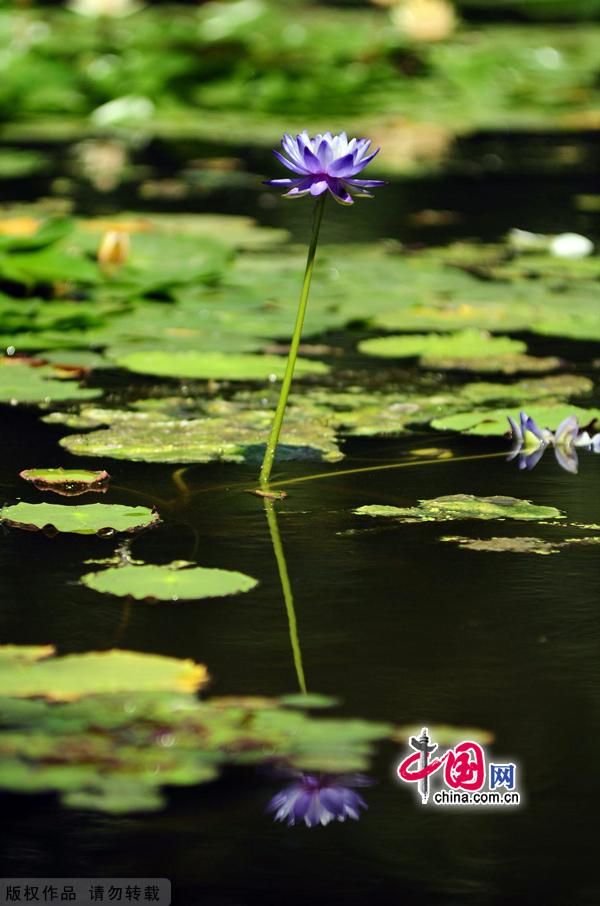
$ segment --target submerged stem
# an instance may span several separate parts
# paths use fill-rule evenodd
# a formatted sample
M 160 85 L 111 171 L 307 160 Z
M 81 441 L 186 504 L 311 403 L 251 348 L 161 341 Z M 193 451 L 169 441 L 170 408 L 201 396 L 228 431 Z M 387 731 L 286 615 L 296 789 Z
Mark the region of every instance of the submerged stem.
M 274 552 L 277 564 L 288 620 L 289 632 L 296 674 L 300 690 L 303 694 L 307 694 L 307 690 L 294 606 L 293 594 L 289 577 L 278 524 L 276 511 L 273 500 L 265 498 L 264 504 Z
M 296 360 L 299 348 L 311 282 L 320 228 L 326 196 L 324 193 L 317 199 L 314 210 L 312 234 L 308 252 L 306 266 L 295 324 L 279 399 L 261 469 L 260 476 L 260 481 L 263 486 L 268 484 L 282 425 L 286 406 L 292 382 Z

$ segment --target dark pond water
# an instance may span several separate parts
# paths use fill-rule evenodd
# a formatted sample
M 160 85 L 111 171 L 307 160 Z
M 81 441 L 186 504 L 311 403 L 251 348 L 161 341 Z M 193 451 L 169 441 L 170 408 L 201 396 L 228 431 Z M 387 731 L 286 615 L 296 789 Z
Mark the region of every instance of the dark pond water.
M 582 454 L 578 476 L 562 472 L 549 451 L 532 472 L 522 472 L 498 454 L 500 444 L 425 433 L 400 440 L 347 441 L 342 465 L 289 464 L 276 470 L 289 481 L 289 497 L 278 506 L 278 521 L 293 590 L 301 653 L 308 689 L 337 696 L 342 702 L 334 713 L 396 722 L 484 727 L 495 734 L 494 753 L 518 762 L 523 803 L 519 809 L 445 810 L 420 807 L 413 793 L 393 779 L 401 746 L 381 745 L 371 773 L 375 784 L 364 792 L 369 808 L 360 821 L 312 829 L 274 825 L 264 806 L 282 783 L 260 771 L 232 771 L 216 784 L 173 792 L 163 813 L 123 818 L 60 809 L 52 797 L 2 797 L 2 874 L 9 876 L 170 876 L 177 906 L 324 903 L 520 904 L 539 902 L 559 906 L 599 903 L 600 889 L 595 861 L 598 787 L 595 754 L 600 740 L 598 666 L 600 576 L 597 547 L 574 547 L 549 557 L 471 552 L 437 540 L 445 534 L 558 536 L 553 526 L 462 524 L 405 525 L 369 531 L 352 509 L 368 502 L 411 506 L 416 499 L 455 493 L 512 495 L 561 508 L 573 522 L 599 522 L 600 458 Z M 262 501 L 244 492 L 256 483 L 256 469 L 244 466 L 193 466 L 184 474 L 185 488 L 173 481 L 174 468 L 113 461 L 106 502 L 157 504 L 165 523 L 134 541 L 134 554 L 155 563 L 190 557 L 204 565 L 240 569 L 260 579 L 259 589 L 245 596 L 202 604 L 127 607 L 76 585 L 86 559 L 111 553 L 113 541 L 51 538 L 13 531 L 0 537 L 0 633 L 4 643 L 54 643 L 62 653 L 115 646 L 196 659 L 209 665 L 213 694 L 279 694 L 298 690 L 286 611 Z M 592 190 L 586 173 L 557 176 L 458 175 L 394 188 L 387 200 L 351 212 L 353 228 L 364 239 L 382 235 L 405 238 L 405 209 L 458 208 L 464 215 L 454 234 L 495 238 L 510 226 L 546 230 L 583 228 L 572 208 L 573 195 Z M 38 499 L 15 475 L 30 464 L 94 466 L 97 462 L 67 456 L 56 444 L 63 431 L 40 423 L 35 412 L 4 408 L 1 413 L 0 490 L 3 501 Z M 450 448 L 455 459 L 409 467 L 293 481 L 319 472 L 407 462 L 413 449 L 432 446 Z M 299 226 L 300 208 L 263 208 L 243 195 L 238 211 L 253 208 L 263 220 Z M 340 213 L 330 227 L 330 237 L 348 235 Z M 569 357 L 578 349 L 583 371 L 591 351 L 572 345 Z M 215 199 L 211 207 L 232 210 L 231 199 Z M 410 240 L 434 241 L 421 233 Z

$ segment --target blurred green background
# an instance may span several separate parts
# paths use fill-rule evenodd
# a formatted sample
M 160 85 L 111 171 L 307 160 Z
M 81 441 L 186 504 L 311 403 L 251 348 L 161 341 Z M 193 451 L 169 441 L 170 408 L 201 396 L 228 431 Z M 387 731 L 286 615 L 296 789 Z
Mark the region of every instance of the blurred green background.
M 440 158 L 453 137 L 477 130 L 596 130 L 600 125 L 600 0 L 413 0 L 386 0 L 309 3 L 304 0 L 231 0 L 173 5 L 166 3 L 141 4 L 135 0 L 74 0 L 69 4 L 2 3 L 0 11 L 0 139 L 19 140 L 42 137 L 53 141 L 116 130 L 138 134 L 196 138 L 268 146 L 286 129 L 341 128 L 371 134 L 386 147 L 384 167 L 403 171 L 419 161 Z

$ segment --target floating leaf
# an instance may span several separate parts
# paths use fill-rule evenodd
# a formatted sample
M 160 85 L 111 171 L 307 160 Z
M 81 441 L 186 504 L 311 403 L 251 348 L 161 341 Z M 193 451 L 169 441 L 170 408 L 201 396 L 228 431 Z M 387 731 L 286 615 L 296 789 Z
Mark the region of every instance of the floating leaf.
M 53 645 L 35 646 L 0 645 L 0 669 L 5 666 L 17 666 L 22 663 L 28 663 L 51 656 L 55 651 Z
M 16 403 L 47 403 L 52 401 L 93 399 L 102 395 L 102 390 L 94 388 L 87 388 L 81 387 L 74 381 L 55 379 L 55 373 L 51 368 L 41 367 L 31 367 L 28 362 L 16 359 L 0 359 L 0 402 Z
M 447 358 L 467 359 L 471 358 L 480 359 L 489 355 L 495 357 L 525 352 L 527 347 L 523 342 L 506 337 L 493 337 L 484 332 L 470 329 L 450 334 L 418 334 L 375 338 L 362 341 L 359 345 L 359 351 L 369 355 L 387 358 L 404 358 L 413 357 L 442 359 Z
M 509 519 L 523 521 L 538 521 L 544 519 L 565 518 L 560 510 L 553 507 L 536 505 L 526 500 L 503 496 L 481 497 L 465 494 L 456 494 L 418 501 L 418 506 L 404 508 L 395 506 L 375 505 L 362 506 L 354 510 L 355 514 L 376 517 L 387 517 L 404 523 L 437 522 L 472 519 L 483 520 Z
M 35 660 L 27 653 L 24 659 L 12 645 L 9 649 L 0 648 L 0 684 L 2 695 L 19 698 L 41 697 L 51 701 L 68 701 L 78 699 L 84 696 L 127 691 L 172 690 L 195 690 L 207 682 L 207 672 L 205 667 L 190 660 L 180 660 L 175 658 L 114 649 L 109 651 L 74 654 L 58 657 L 39 656 Z
M 549 541 L 534 537 L 493 537 L 489 539 L 477 539 L 460 536 L 444 536 L 440 540 L 446 542 L 455 542 L 459 547 L 470 550 L 489 552 L 527 554 L 547 555 L 558 553 L 563 549 L 577 545 L 600 545 L 600 536 L 565 539 L 561 541 Z
M 552 356 L 542 357 L 519 354 L 493 357 L 465 359 L 455 358 L 425 358 L 420 361 L 420 365 L 427 368 L 437 370 L 464 371 L 483 374 L 488 373 L 494 373 L 510 375 L 521 373 L 546 373 L 555 371 L 563 365 L 562 359 Z
M 44 221 L 20 217 L 22 218 L 10 218 L 0 221 L 0 248 L 1 252 L 14 251 L 35 251 L 45 248 L 70 235 L 74 228 L 74 221 L 69 218 L 58 217 Z
M 295 694 L 290 694 L 280 697 L 279 702 L 286 707 L 314 709 L 318 709 L 332 707 L 338 704 L 339 700 L 333 697 L 314 693 L 310 693 L 302 694 L 299 693 Z
M 43 350 L 39 354 L 39 358 L 44 361 L 52 364 L 61 371 L 66 371 L 85 372 L 97 369 L 104 369 L 112 367 L 112 363 L 100 354 L 89 350 L 73 349 L 54 349 L 50 351 Z
M 91 249 L 96 247 L 99 236 L 110 230 L 123 231 L 133 234 L 152 233 L 158 237 L 162 235 L 191 237 L 195 240 L 200 239 L 216 240 L 226 246 L 237 249 L 254 250 L 269 248 L 285 241 L 290 236 L 286 230 L 266 227 L 258 224 L 252 217 L 209 213 L 197 214 L 179 212 L 175 214 L 153 214 L 133 220 L 129 215 L 118 216 L 108 220 L 99 218 L 80 222 L 82 228 L 95 236 Z
M 22 178 L 38 174 L 50 169 L 50 162 L 47 156 L 37 151 L 20 148 L 14 150 L 10 149 L 4 149 L 0 151 L 0 179 L 9 179 Z M 6 221 L 0 223 L 0 235 L 2 232 L 1 227 L 5 225 Z
M 277 764 L 292 770 L 332 771 L 361 770 L 368 766 L 374 741 L 391 736 L 391 725 L 358 720 L 335 720 L 305 715 L 301 707 L 324 707 L 332 701 L 323 696 L 285 696 L 282 700 L 243 696 L 202 701 L 193 693 L 207 680 L 205 667 L 190 661 L 122 651 L 51 657 L 52 649 L 0 647 L 0 680 L 4 694 L 0 698 L 0 787 L 15 792 L 58 791 L 65 806 L 94 809 L 116 814 L 158 808 L 165 803 L 160 788 L 166 785 L 192 785 L 213 780 L 225 764 Z
M 448 335 L 432 334 L 381 337 L 362 341 L 359 345 L 359 351 L 371 355 L 387 358 L 399 358 L 418 357 L 420 367 L 443 370 L 464 370 L 483 373 L 492 372 L 511 374 L 519 372 L 544 372 L 554 370 L 560 366 L 560 360 L 554 357 L 537 358 L 525 354 L 526 346 L 523 342 L 506 337 L 493 337 L 484 332 L 468 329 Z
M 30 531 L 60 532 L 80 534 L 96 534 L 105 535 L 117 532 L 129 532 L 155 525 L 160 521 L 158 514 L 144 506 L 132 507 L 114 504 L 104 504 L 66 505 L 42 503 L 36 504 L 21 502 L 15 505 L 4 507 L 0 512 L 0 521 L 9 526 Z
M 432 420 L 431 424 L 433 428 L 443 431 L 458 431 L 465 434 L 481 436 L 495 436 L 504 435 L 509 432 L 508 416 L 519 418 L 513 407 L 504 409 L 480 410 L 458 414 Z M 527 408 L 528 415 L 532 417 L 540 427 L 555 430 L 564 419 L 572 415 L 578 418 L 580 425 L 584 426 L 600 418 L 600 409 L 585 409 L 565 404 L 556 404 L 550 405 L 538 404 Z
M 227 354 L 219 352 L 203 352 L 183 351 L 174 356 L 169 351 L 155 350 L 128 353 L 116 358 L 116 364 L 130 371 L 162 377 L 170 377 L 184 379 L 239 381 L 267 381 L 282 378 L 286 367 L 286 359 L 280 356 L 233 354 Z M 299 377 L 306 375 L 323 375 L 329 371 L 324 363 L 297 359 L 295 373 Z
M 585 341 L 600 341 L 600 315 L 596 306 L 591 310 L 572 309 L 568 306 L 563 310 L 547 313 L 533 324 L 532 328 L 535 332 L 543 335 L 556 336 Z
M 183 463 L 216 461 L 257 463 L 261 461 L 271 425 L 273 414 L 269 409 L 241 411 L 235 406 L 222 402 L 219 407 L 220 415 L 194 419 L 168 418 L 157 412 L 132 412 L 124 410 L 85 410 L 74 420 L 68 418 L 68 423 L 81 427 L 109 423 L 110 427 L 84 434 L 67 436 L 60 441 L 60 445 L 75 455 L 98 456 L 137 461 Z M 334 432 L 323 417 L 307 416 L 291 409 L 285 421 L 277 454 L 279 461 L 298 459 L 336 461 L 343 457 L 336 444 Z M 50 420 L 54 423 L 65 419 L 60 416 Z
M 444 536 L 440 540 L 446 542 L 454 542 L 461 548 L 478 551 L 519 553 L 546 555 L 560 552 L 560 548 L 555 543 L 534 537 L 495 537 L 488 539 L 476 539 L 459 536 Z
M 84 585 L 99 592 L 125 597 L 131 597 L 137 600 L 151 600 L 174 601 L 221 597 L 249 591 L 259 583 L 251 577 L 236 571 L 198 567 L 185 563 L 175 562 L 167 565 L 131 564 L 86 574 L 80 579 Z
M 20 477 L 32 483 L 39 491 L 51 491 L 66 496 L 76 496 L 89 491 L 106 491 L 110 477 L 106 470 L 96 471 L 71 469 L 54 468 L 50 469 L 27 469 L 20 472 Z
M 521 406 L 528 404 L 532 401 L 548 398 L 555 400 L 587 395 L 593 390 L 593 382 L 588 378 L 581 375 L 561 374 L 538 378 L 527 378 L 509 383 L 471 382 L 457 388 L 458 395 L 466 402 L 477 404 L 511 400 Z

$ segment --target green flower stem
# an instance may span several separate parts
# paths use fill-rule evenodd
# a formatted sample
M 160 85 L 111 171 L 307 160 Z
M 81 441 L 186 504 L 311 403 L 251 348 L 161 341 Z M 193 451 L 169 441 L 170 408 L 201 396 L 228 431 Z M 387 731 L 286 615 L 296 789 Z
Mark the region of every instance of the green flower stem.
M 279 399 L 260 474 L 260 482 L 262 486 L 268 485 L 272 467 L 281 430 L 287 402 L 292 382 L 296 360 L 299 348 L 310 288 L 326 195 L 324 194 L 317 199 L 314 212 L 312 235 L 308 252 L 306 267 L 295 325 Z
M 264 498 L 264 504 L 274 552 L 276 560 L 287 614 L 290 640 L 294 664 L 299 687 L 302 694 L 307 694 L 307 690 L 297 626 L 293 595 L 279 529 L 275 507 L 273 500 Z

